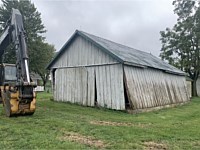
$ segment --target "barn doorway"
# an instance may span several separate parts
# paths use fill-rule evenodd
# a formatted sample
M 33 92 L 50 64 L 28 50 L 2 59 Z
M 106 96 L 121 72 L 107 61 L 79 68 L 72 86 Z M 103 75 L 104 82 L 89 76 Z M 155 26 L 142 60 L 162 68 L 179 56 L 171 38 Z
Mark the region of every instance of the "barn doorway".
M 55 74 L 56 70 L 55 67 L 52 71 L 52 78 L 53 84 L 52 82 L 53 87 L 52 87 L 54 92 L 55 88 Z
M 94 71 L 94 105 L 97 106 L 98 106 L 97 97 L 97 91 L 96 78 L 96 73 Z
M 134 107 L 129 97 L 130 97 L 128 94 L 128 89 L 127 82 L 128 82 L 126 78 L 124 70 L 123 71 L 123 83 L 124 91 L 125 105 L 125 109 L 127 110 L 135 108 Z

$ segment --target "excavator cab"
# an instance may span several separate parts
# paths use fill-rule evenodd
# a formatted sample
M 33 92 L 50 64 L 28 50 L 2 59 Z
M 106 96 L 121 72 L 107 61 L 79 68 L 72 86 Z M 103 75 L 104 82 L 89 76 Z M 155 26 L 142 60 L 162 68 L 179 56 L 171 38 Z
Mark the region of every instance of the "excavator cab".
M 36 96 L 33 88 L 37 86 L 32 82 L 29 84 L 23 83 L 23 85 L 19 85 L 15 84 L 17 83 L 16 70 L 17 72 L 16 65 L 14 64 L 8 64 L 2 63 L 0 66 L 0 91 L 1 89 L 0 96 L 0 103 L 3 103 L 6 115 L 6 116 L 11 117 L 9 116 L 26 115 L 31 115 L 35 112 L 36 106 L 35 107 L 36 100 Z
M 16 66 L 13 64 L 4 64 L 4 63 L 0 65 L 0 85 L 8 85 L 13 83 L 13 84 L 15 83 L 17 79 L 16 74 Z

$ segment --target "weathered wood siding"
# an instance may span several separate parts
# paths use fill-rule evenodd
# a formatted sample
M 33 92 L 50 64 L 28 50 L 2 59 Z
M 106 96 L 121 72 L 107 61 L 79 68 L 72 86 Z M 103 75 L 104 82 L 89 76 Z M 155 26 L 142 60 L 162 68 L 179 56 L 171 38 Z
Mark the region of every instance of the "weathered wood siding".
M 128 66 L 124 66 L 125 82 L 126 87 L 129 99 L 133 105 L 134 109 L 139 109 L 148 108 L 166 105 L 177 103 L 180 103 L 188 101 L 189 99 L 187 92 L 186 84 L 184 76 L 180 76 L 164 73 L 161 71 L 153 69 L 149 69 L 145 68 L 146 69 Z
M 95 46 L 90 42 L 86 40 L 79 36 L 78 36 L 65 51 L 55 63 L 52 67 L 53 68 L 65 67 L 84 66 L 91 65 L 108 64 L 113 63 L 117 62 L 117 61 L 107 54 Z
M 190 81 L 186 81 L 187 87 L 187 89 L 189 97 L 192 97 L 192 82 Z
M 200 96 L 200 77 L 198 77 L 196 84 L 197 91 L 197 95 Z
M 55 100 L 60 101 L 68 101 L 73 103 L 77 103 L 88 106 L 93 106 L 94 104 L 94 93 L 92 88 L 95 86 L 91 84 L 93 83 L 94 84 L 94 78 L 91 77 L 91 75 L 90 75 L 90 79 L 88 79 L 88 71 L 86 68 L 82 67 L 78 68 L 73 68 L 61 69 L 57 69 L 55 75 L 56 75 L 55 86 L 54 94 Z M 90 89 L 89 92 L 90 92 L 88 96 L 88 89 Z
M 56 69 L 55 76 L 55 78 L 54 99 L 58 101 L 68 101 L 74 103 L 78 103 L 82 105 L 89 106 L 94 106 L 95 104 L 95 95 L 96 94 L 97 101 L 97 105 L 103 107 L 119 110 L 124 110 L 125 108 L 124 92 L 123 81 L 123 69 L 121 64 L 117 64 L 119 65 L 111 65 L 91 67 L 64 68 L 60 69 Z M 96 93 L 95 92 L 95 88 L 96 89 Z
M 79 36 L 77 36 L 51 68 L 52 70 L 56 68 L 55 74 L 54 95 L 54 99 L 58 101 L 67 101 L 87 106 L 94 106 L 96 104 L 103 107 L 119 110 L 125 110 L 124 85 L 124 80 L 129 100 L 134 109 L 139 109 L 148 108 L 172 104 L 189 101 L 189 96 L 186 85 L 185 77 L 164 73 L 159 70 L 146 68 L 144 69 L 131 66 L 124 66 L 107 54 L 95 46 L 95 45 Z
M 118 110 L 125 110 L 124 88 L 123 85 L 123 68 L 121 64 L 117 65 L 115 65 L 99 66 L 95 68 L 96 72 L 96 81 L 97 95 L 97 99 L 98 105 L 99 105 L 103 107 L 110 108 Z

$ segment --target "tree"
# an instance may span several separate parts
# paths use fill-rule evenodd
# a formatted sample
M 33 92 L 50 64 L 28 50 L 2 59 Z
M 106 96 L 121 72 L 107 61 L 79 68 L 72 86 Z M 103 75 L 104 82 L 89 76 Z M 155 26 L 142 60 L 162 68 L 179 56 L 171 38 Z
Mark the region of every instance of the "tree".
M 44 25 L 42 24 L 41 15 L 37 10 L 35 6 L 31 2 L 30 0 L 2 0 L 2 4 L 0 8 L 0 30 L 2 31 L 4 28 L 8 19 L 9 19 L 11 14 L 12 8 L 18 9 L 21 13 L 23 17 L 26 34 L 28 43 L 37 39 L 44 39 L 44 36 L 41 35 L 46 32 Z
M 172 29 L 168 28 L 167 27 L 165 31 L 160 32 L 161 36 L 161 40 L 162 44 L 161 53 L 160 55 L 163 60 L 166 60 L 171 64 L 175 66 L 188 73 L 191 79 L 193 80 L 192 85 L 192 95 L 197 97 L 196 82 L 197 81 L 200 71 L 200 4 L 198 1 L 194 0 L 174 0 L 173 5 L 175 6 L 174 13 L 178 15 L 177 23 L 176 23 Z
M 53 45 L 50 45 L 44 42 L 45 38 L 43 35 L 46 31 L 41 19 L 41 15 L 37 10 L 33 3 L 32 4 L 30 0 L 2 0 L 2 4 L 0 7 L 0 31 L 3 31 L 7 21 L 10 17 L 12 8 L 18 9 L 21 13 L 23 17 L 25 32 L 26 30 L 26 38 L 29 56 L 30 71 L 37 73 L 40 75 L 43 81 L 44 85 L 46 84 L 46 80 L 48 75 L 48 71 L 45 68 L 47 64 L 53 56 L 55 49 Z M 16 60 L 15 51 L 11 49 L 12 45 L 5 50 L 4 58 L 4 62 L 11 63 L 15 63 Z
M 46 87 L 46 84 L 49 78 L 49 74 L 50 74 L 49 70 L 46 70 L 47 65 L 51 60 L 53 57 L 55 50 L 54 46 L 47 43 L 42 42 L 41 40 L 38 40 L 34 42 L 32 44 L 33 51 L 31 51 L 30 55 L 34 57 L 31 57 L 30 60 L 30 67 L 31 67 L 33 72 L 38 73 L 42 79 L 44 88 Z M 39 49 L 41 50 L 39 51 L 37 52 L 39 53 L 34 53 Z

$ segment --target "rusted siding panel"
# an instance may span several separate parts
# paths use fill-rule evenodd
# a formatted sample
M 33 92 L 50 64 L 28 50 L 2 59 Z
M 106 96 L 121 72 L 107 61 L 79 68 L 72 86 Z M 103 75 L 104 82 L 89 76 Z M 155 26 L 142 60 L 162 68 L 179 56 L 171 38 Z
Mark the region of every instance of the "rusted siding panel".
M 124 66 L 125 77 L 129 98 L 134 106 L 135 109 L 140 109 L 154 107 L 172 104 L 185 102 L 189 100 L 187 92 L 186 84 L 184 76 L 180 76 L 164 73 L 161 71 L 153 69 L 141 68 L 137 68 L 128 66 Z
M 125 108 L 124 90 L 123 83 L 123 68 L 121 64 L 117 65 L 113 65 L 101 66 L 95 67 L 96 73 L 97 97 L 97 101 L 100 106 L 114 109 L 119 110 L 124 110 Z
M 117 62 L 117 61 L 107 54 L 95 46 L 90 42 L 86 40 L 79 36 L 74 40 L 74 41 L 65 51 L 55 63 L 52 67 L 53 68 L 65 67 L 82 66 L 92 65 L 96 64 L 97 65 L 102 64 L 106 64 L 113 63 Z

